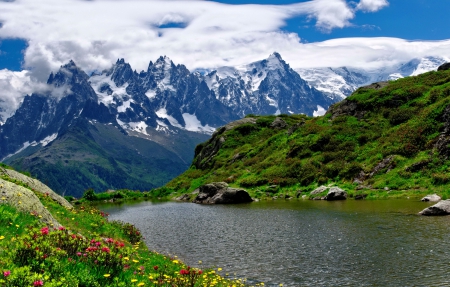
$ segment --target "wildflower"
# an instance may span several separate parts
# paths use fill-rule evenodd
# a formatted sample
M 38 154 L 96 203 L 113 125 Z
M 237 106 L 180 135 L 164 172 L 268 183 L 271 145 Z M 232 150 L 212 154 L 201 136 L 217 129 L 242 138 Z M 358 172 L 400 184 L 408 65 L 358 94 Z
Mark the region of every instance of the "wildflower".
M 80 257 L 82 254 L 81 252 L 77 252 L 76 255 Z
M 104 252 L 109 253 L 110 251 L 111 250 L 107 247 L 103 247 L 101 250 Z
M 133 283 L 139 281 L 136 279 L 131 279 L 132 284 Z
M 4 277 L 8 277 L 10 275 L 11 271 L 8 270 L 3 272 Z
M 103 276 L 107 278 L 110 277 L 110 274 L 104 274 Z
M 178 260 L 173 260 L 172 262 L 176 264 L 180 263 L 179 262 Z
M 33 285 L 34 286 L 43 286 L 43 284 L 44 284 L 42 280 L 38 280 L 34 282 Z
M 199 270 L 198 273 L 200 275 L 204 272 L 201 270 Z
M 180 274 L 183 275 L 188 275 L 189 273 L 189 271 L 184 269 L 182 269 L 181 271 L 180 269 Z
M 1 237 L 0 235 L 0 240 L 2 240 L 6 237 L 2 235 Z
M 18 229 L 20 226 L 16 224 L 17 225 L 15 225 Z
M 141 282 L 136 286 L 144 286 L 146 284 L 142 282 Z
M 222 268 L 218 268 L 218 271 L 222 271 Z
M 132 260 L 134 263 L 138 263 L 139 261 L 134 259 Z
M 66 229 L 62 226 L 61 226 L 57 229 L 61 231 L 65 230 Z
M 155 265 L 153 268 L 155 271 L 158 270 L 159 267 Z
M 41 230 L 41 234 L 43 235 L 47 235 L 49 232 L 49 228 L 47 227 L 43 227 Z

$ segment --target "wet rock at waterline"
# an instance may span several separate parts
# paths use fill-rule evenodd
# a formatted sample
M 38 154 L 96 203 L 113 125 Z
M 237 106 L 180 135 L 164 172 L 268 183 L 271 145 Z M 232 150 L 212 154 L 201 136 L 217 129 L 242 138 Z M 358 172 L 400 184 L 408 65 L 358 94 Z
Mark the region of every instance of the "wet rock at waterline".
M 322 186 L 319 187 L 312 191 L 310 194 L 313 195 L 319 194 L 327 190 L 329 188 L 327 187 L 322 185 Z
M 347 192 L 342 189 L 338 187 L 331 187 L 326 197 L 325 196 L 325 200 L 331 201 L 336 200 L 346 200 L 347 198 Z
M 253 201 L 248 193 L 243 189 L 230 188 L 227 183 L 223 182 L 217 182 L 215 183 L 205 184 L 199 188 L 199 193 L 193 202 L 201 204 L 222 204 L 243 203 L 247 203 Z
M 427 216 L 432 216 L 449 215 L 450 213 L 450 200 L 443 200 L 434 205 L 427 208 L 421 211 L 419 214 Z
M 431 194 L 433 195 L 428 195 L 422 198 L 421 201 L 426 202 L 437 202 L 441 200 L 441 197 L 436 194 Z

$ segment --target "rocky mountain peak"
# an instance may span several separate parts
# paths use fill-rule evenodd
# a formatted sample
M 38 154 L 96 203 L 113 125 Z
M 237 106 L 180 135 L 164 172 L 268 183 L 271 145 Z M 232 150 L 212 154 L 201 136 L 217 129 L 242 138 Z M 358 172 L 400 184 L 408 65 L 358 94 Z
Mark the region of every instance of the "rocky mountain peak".
M 89 76 L 85 72 L 78 68 L 73 60 L 70 60 L 68 63 L 60 67 L 59 71 L 55 74 L 51 73 L 47 82 L 47 84 L 52 85 L 56 87 L 60 87 L 67 84 L 76 83 L 80 83 L 89 79 Z

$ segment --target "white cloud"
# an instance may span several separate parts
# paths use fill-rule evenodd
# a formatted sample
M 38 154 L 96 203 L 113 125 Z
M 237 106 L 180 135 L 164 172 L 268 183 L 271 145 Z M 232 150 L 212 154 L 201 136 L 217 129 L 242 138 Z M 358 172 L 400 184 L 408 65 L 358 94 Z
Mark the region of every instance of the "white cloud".
M 25 67 L 31 70 L 33 76 L 38 77 L 41 81 L 45 80 L 49 72 L 72 59 L 80 66 L 87 71 L 107 68 L 118 58 L 126 58 L 137 70 L 146 69 L 149 61 L 165 53 L 177 62 L 186 64 L 190 69 L 201 67 L 207 68 L 244 63 L 264 57 L 276 50 L 281 51 L 287 47 L 299 46 L 300 39 L 297 34 L 280 32 L 280 28 L 284 26 L 287 19 L 298 16 L 304 16 L 314 21 L 317 28 L 328 31 L 332 29 L 346 27 L 354 16 L 353 11 L 344 0 L 314 0 L 288 5 L 232 5 L 200 0 L 183 1 L 147 0 L 96 0 L 92 1 L 70 0 L 17 0 L 13 2 L 0 2 L 0 21 L 4 25 L 0 30 L 0 37 L 15 37 L 27 39 L 30 43 L 25 53 Z M 172 23 L 183 24 L 183 28 L 160 29 L 159 26 Z
M 356 8 L 358 10 L 360 10 L 368 12 L 375 12 L 389 5 L 388 1 L 386 0 L 361 0 L 358 4 Z

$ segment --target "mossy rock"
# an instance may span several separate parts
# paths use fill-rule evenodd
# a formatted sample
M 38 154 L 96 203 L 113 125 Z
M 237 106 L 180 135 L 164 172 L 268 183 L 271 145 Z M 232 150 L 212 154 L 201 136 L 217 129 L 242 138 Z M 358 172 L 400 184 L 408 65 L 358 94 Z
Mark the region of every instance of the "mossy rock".
M 5 180 L 0 179 L 0 204 L 8 204 L 12 206 L 25 213 L 32 213 L 39 216 L 40 220 L 45 223 L 51 225 L 56 228 L 61 226 L 59 223 L 44 206 L 36 195 L 30 190 L 26 188 Z

